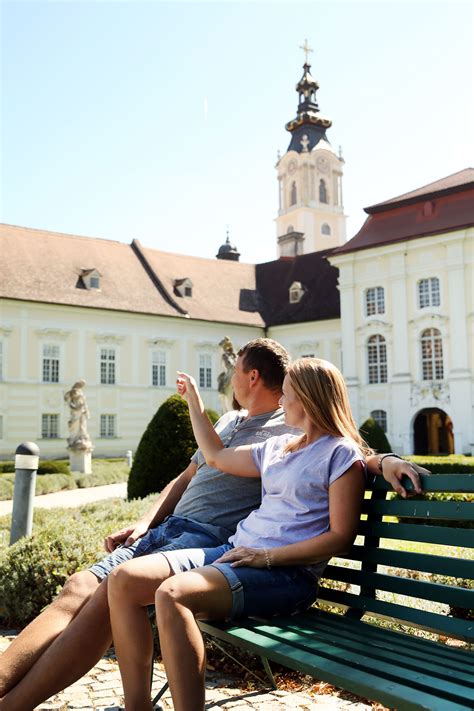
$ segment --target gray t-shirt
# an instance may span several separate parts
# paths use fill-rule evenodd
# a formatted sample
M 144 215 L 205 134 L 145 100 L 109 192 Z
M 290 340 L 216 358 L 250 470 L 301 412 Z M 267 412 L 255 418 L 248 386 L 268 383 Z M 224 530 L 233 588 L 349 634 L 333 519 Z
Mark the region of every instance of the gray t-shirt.
M 197 464 L 198 469 L 174 510 L 174 515 L 194 520 L 206 527 L 224 542 L 233 534 L 239 521 L 260 505 L 261 499 L 261 478 L 240 477 L 224 473 L 219 470 L 207 465 L 201 451 L 197 450 L 191 459 Z M 271 437 L 299 431 L 285 425 L 283 410 L 278 410 L 247 418 L 245 411 L 226 413 L 216 424 L 215 428 L 225 446 L 232 447 L 264 442 Z

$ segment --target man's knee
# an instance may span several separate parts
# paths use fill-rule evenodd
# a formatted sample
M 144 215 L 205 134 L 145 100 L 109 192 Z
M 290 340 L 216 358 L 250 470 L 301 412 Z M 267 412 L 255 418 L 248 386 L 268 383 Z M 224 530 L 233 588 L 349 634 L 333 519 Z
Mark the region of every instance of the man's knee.
M 58 601 L 65 602 L 73 602 L 80 606 L 90 598 L 96 591 L 100 583 L 94 574 L 87 570 L 83 570 L 75 573 L 68 578 L 58 597 Z

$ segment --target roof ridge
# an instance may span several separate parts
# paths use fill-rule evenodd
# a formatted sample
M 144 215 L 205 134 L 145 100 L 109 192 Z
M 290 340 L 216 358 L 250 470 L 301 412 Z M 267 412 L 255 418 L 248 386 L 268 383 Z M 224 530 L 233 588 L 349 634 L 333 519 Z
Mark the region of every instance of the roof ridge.
M 26 230 L 30 232 L 42 233 L 51 236 L 63 237 L 73 239 L 81 239 L 91 241 L 100 241 L 110 243 L 114 243 L 129 247 L 132 245 L 115 239 L 110 239 L 103 237 L 89 236 L 69 233 L 46 229 L 10 224 L 11 223 L 0 222 L 0 227 L 5 227 L 17 230 Z

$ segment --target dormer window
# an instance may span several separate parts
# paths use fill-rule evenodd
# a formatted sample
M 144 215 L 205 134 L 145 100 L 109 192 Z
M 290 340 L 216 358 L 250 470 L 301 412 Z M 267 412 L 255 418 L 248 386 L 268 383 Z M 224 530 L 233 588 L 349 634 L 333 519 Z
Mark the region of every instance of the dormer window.
M 305 292 L 305 288 L 302 286 L 301 282 L 296 281 L 292 283 L 289 289 L 289 303 L 299 303 L 301 300 Z
M 99 271 L 95 268 L 89 269 L 83 268 L 81 271 L 79 281 L 77 286 L 81 285 L 83 289 L 84 288 L 92 290 L 100 290 L 100 281 L 101 275 Z
M 179 296 L 184 297 L 192 297 L 193 284 L 190 278 L 184 278 L 180 279 L 174 279 L 174 293 Z

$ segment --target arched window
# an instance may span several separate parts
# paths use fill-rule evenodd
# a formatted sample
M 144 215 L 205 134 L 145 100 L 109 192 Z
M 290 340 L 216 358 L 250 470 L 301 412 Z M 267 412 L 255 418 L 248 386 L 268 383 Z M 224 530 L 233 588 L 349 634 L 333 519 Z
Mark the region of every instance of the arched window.
M 319 185 L 319 201 L 322 203 L 328 203 L 328 198 L 326 185 L 325 181 L 321 178 Z
M 384 287 L 376 287 L 370 288 L 366 290 L 366 316 L 385 313 L 384 292 Z
M 443 347 L 441 334 L 439 330 L 434 328 L 430 328 L 423 331 L 421 337 L 422 380 L 442 380 L 444 376 L 443 359 Z
M 321 233 L 328 236 L 331 235 L 331 230 L 330 226 L 326 223 L 323 223 L 321 227 Z
M 291 189 L 290 204 L 291 205 L 295 205 L 297 202 L 297 192 L 296 183 L 297 182 L 293 181 Z
M 386 434 L 387 431 L 387 414 L 385 410 L 373 410 L 370 414 L 372 418 L 381 428 Z
M 440 306 L 440 287 L 439 280 L 436 276 L 431 278 L 421 279 L 418 283 L 418 302 L 419 308 L 433 307 Z
M 372 336 L 368 339 L 367 346 L 368 380 L 370 384 L 385 383 L 387 382 L 387 359 L 386 342 L 384 337 L 378 334 Z

